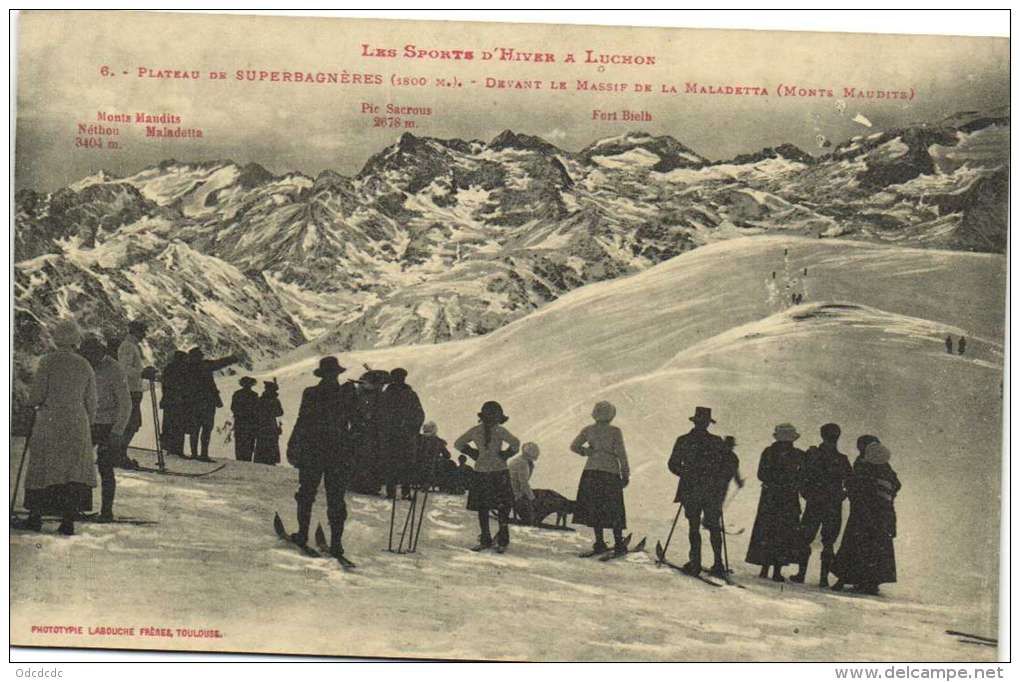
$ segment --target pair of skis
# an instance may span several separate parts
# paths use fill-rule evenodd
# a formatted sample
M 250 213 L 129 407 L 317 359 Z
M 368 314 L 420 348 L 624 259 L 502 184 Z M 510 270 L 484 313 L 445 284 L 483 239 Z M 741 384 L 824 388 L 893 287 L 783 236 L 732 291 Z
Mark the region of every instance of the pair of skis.
M 596 558 L 600 561 L 605 562 L 623 557 L 631 553 L 643 552 L 646 544 L 646 538 L 642 538 L 633 548 L 629 546 L 632 538 L 632 534 L 628 534 L 623 540 L 623 544 L 627 551 L 618 553 L 612 548 L 600 551 L 593 550 L 579 554 L 579 558 Z
M 946 630 L 944 634 L 957 637 L 957 641 L 967 644 L 998 648 L 998 640 L 996 639 L 954 630 Z
M 318 551 L 306 545 L 298 544 L 286 530 L 280 516 L 276 512 L 273 523 L 276 534 L 282 539 L 300 550 L 306 556 L 312 558 L 335 558 L 344 570 L 356 568 L 355 564 L 342 555 L 336 556 L 332 555 L 321 524 L 317 526 L 314 537 Z

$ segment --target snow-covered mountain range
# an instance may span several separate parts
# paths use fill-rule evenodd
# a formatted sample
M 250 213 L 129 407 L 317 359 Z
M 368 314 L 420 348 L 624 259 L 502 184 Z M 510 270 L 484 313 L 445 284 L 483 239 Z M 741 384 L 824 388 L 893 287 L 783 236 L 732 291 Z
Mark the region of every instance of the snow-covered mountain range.
M 22 189 L 15 194 L 15 324 L 16 370 L 20 378 L 46 343 L 45 324 L 56 316 L 74 313 L 85 326 L 109 335 L 121 332 L 126 320 L 141 317 L 153 324 L 150 345 L 159 363 L 174 344 L 203 346 L 211 353 L 241 352 L 250 363 L 277 356 L 307 342 L 321 349 L 358 349 L 444 341 L 487 334 L 583 285 L 638 272 L 694 248 L 722 239 L 764 233 L 890 242 L 921 247 L 1000 252 L 1006 251 L 1009 111 L 963 113 L 944 120 L 850 139 L 818 158 L 787 144 L 721 162 L 710 161 L 672 137 L 633 132 L 597 141 L 578 152 L 565 151 L 538 137 L 506 131 L 488 142 L 435 139 L 408 134 L 370 158 L 354 178 L 326 171 L 313 178 L 296 172 L 276 176 L 257 164 L 164 162 L 121 179 L 103 171 L 50 194 Z

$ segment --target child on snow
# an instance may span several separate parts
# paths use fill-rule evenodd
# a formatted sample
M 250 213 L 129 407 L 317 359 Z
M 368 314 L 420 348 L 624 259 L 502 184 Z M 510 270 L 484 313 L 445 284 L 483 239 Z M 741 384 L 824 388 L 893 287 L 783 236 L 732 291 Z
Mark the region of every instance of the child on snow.
M 626 515 L 624 503 L 623 490 L 629 483 L 629 467 L 622 432 L 619 428 L 610 424 L 616 414 L 616 409 L 611 403 L 602 401 L 596 404 L 592 413 L 595 423 L 585 427 L 571 444 L 570 450 L 588 459 L 579 483 L 573 522 L 592 527 L 595 535 L 594 551 L 599 554 L 608 550 L 603 537 L 603 528 L 612 528 L 615 542 L 614 553 L 621 554 L 626 552 L 623 537 L 623 530 L 626 526 Z
M 442 467 L 443 462 L 450 462 L 450 456 L 446 441 L 437 435 L 438 428 L 435 422 L 429 421 L 422 425 L 422 432 L 418 436 L 418 440 L 415 466 L 417 482 L 422 488 L 427 490 L 437 485 L 442 491 L 448 472 Z
M 498 514 L 497 552 L 503 553 L 509 543 L 509 512 L 514 500 L 507 460 L 518 452 L 521 442 L 502 425 L 509 420 L 498 402 L 486 401 L 478 415 L 480 423 L 470 429 L 455 441 L 455 448 L 477 462 L 468 497 L 467 509 L 478 512 L 480 531 L 479 544 L 472 549 L 479 551 L 492 547 L 493 543 L 489 521 L 490 511 L 495 509 Z

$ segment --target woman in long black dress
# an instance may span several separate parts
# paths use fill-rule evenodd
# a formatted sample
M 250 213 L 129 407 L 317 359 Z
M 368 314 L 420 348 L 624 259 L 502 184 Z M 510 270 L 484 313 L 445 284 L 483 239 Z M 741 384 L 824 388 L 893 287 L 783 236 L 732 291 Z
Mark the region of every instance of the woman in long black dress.
M 832 569 L 838 579 L 831 589 L 838 591 L 848 584 L 853 585 L 855 591 L 867 594 L 878 594 L 878 585 L 897 581 L 893 540 L 897 534 L 897 528 L 894 499 L 901 487 L 900 481 L 889 463 L 892 454 L 875 436 L 867 435 L 858 439 L 858 448 L 861 453 L 854 465 L 854 473 L 846 484 L 850 503 L 850 515 Z
M 263 394 L 258 399 L 255 413 L 256 421 L 256 436 L 254 458 L 254 462 L 263 464 L 274 465 L 280 462 L 279 440 L 281 429 L 276 419 L 284 414 L 278 395 L 278 384 L 274 381 L 266 381 Z
M 758 477 L 762 485 L 762 489 L 746 561 L 761 566 L 760 577 L 768 578 L 768 569 L 772 567 L 772 580 L 783 583 L 782 567 L 799 560 L 802 544 L 799 524 L 801 508 L 798 490 L 801 467 L 806 453 L 794 447 L 793 443 L 799 438 L 799 434 L 791 424 L 785 423 L 777 426 L 774 432 L 775 442 L 763 450 L 759 463 Z

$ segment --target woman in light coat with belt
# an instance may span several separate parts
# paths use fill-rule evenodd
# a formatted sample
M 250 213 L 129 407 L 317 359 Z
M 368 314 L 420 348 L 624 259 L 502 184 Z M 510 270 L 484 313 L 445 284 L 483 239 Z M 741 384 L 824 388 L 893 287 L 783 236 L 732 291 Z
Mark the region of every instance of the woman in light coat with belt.
M 27 403 L 38 410 L 29 444 L 29 459 L 26 476 L 24 506 L 31 513 L 23 525 L 25 529 L 40 531 L 43 513 L 58 513 L 63 518 L 58 531 L 65 535 L 74 535 L 74 518 L 78 512 L 92 510 L 92 490 L 98 484 L 91 435 L 91 425 L 96 415 L 97 398 L 95 374 L 88 362 L 74 351 L 82 341 L 79 328 L 74 321 L 65 319 L 56 323 L 50 333 L 56 350 L 43 356 L 40 360 Z
M 614 553 L 621 554 L 626 552 L 623 537 L 623 530 L 626 526 L 626 515 L 623 492 L 629 481 L 630 471 L 622 431 L 610 423 L 616 415 L 616 409 L 611 403 L 603 401 L 596 404 L 591 415 L 596 423 L 585 426 L 569 447 L 573 452 L 587 458 L 586 464 L 580 480 L 573 519 L 575 523 L 593 527 L 595 538 L 593 553 L 597 554 L 609 551 L 603 536 L 603 528 L 612 528 L 615 542 Z

